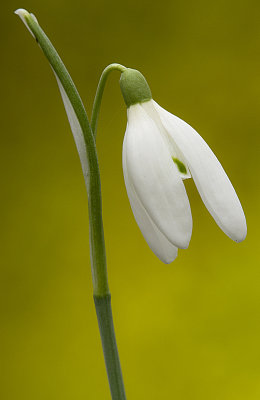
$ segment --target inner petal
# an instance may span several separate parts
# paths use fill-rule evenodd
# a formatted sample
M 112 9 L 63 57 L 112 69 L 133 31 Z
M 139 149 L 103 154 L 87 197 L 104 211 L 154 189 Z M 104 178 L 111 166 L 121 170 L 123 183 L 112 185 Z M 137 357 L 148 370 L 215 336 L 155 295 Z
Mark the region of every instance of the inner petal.
M 157 128 L 159 129 L 162 136 L 166 142 L 174 163 L 176 166 L 179 174 L 182 180 L 191 178 L 191 174 L 187 163 L 182 153 L 178 148 L 172 138 L 168 133 L 164 127 L 156 110 L 152 102 L 148 101 L 150 102 L 145 102 L 141 104 L 142 107 L 145 111 L 156 124 Z

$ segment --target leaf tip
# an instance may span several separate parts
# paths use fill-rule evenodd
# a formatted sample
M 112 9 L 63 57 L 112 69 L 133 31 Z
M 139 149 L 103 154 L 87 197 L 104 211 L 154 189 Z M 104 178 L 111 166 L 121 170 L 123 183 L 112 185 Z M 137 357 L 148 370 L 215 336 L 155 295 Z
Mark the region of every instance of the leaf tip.
M 30 28 L 28 24 L 28 20 L 32 19 L 31 18 L 38 24 L 38 22 L 34 14 L 30 13 L 27 10 L 20 8 L 16 10 L 15 9 L 14 13 L 19 16 L 27 28 L 33 36 L 34 38 L 35 36 Z
M 28 11 L 24 9 L 20 8 L 16 10 L 13 12 L 17 15 L 24 21 L 25 17 L 30 15 Z

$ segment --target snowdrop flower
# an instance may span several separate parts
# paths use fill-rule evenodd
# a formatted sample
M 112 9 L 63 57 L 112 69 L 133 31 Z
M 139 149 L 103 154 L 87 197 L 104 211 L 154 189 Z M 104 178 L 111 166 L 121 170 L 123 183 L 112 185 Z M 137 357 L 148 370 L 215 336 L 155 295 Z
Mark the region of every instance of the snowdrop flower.
M 126 188 L 132 210 L 139 228 L 152 251 L 165 263 L 171 263 L 177 256 L 178 248 L 184 249 L 188 247 L 192 231 L 192 218 L 190 206 L 183 180 L 192 177 L 206 207 L 225 234 L 238 243 L 245 239 L 247 231 L 246 222 L 242 207 L 234 189 L 222 166 L 210 148 L 198 133 L 189 125 L 179 118 L 171 114 L 162 108 L 153 100 L 149 86 L 141 73 L 130 68 L 121 74 L 120 85 L 127 108 L 128 121 L 123 146 L 123 170 Z

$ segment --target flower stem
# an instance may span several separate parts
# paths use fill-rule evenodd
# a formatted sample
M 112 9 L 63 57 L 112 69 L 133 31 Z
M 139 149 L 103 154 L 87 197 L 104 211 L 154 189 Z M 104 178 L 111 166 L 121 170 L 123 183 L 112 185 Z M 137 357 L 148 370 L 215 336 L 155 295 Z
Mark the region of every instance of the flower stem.
M 84 106 L 77 90 L 66 68 L 54 47 L 44 32 L 39 25 L 35 17 L 24 10 L 20 9 L 16 11 L 35 38 L 50 63 L 52 68 L 57 76 L 66 94 L 73 109 L 82 131 L 86 147 L 87 171 L 83 171 L 86 181 L 88 197 L 90 235 L 91 261 L 94 298 L 107 371 L 109 381 L 112 400 L 126 400 L 122 376 L 114 330 L 107 274 L 105 244 L 104 239 L 102 215 L 101 189 L 99 168 L 95 140 Z M 95 126 L 96 126 L 103 90 L 101 85 L 101 91 L 98 96 L 96 103 Z
M 113 400 L 125 400 L 126 398 L 121 368 L 114 330 L 111 303 L 111 295 L 99 296 L 94 295 L 94 299 L 98 321 L 102 344 L 106 367 L 111 392 Z M 119 64 L 114 63 L 107 66 L 102 72 L 96 92 L 92 110 L 91 121 L 91 128 L 95 139 L 96 138 L 97 130 L 97 124 L 101 106 L 102 98 L 108 76 L 112 71 L 117 70 L 122 72 L 127 68 Z
M 97 129 L 97 125 L 99 113 L 100 112 L 101 102 L 105 86 L 108 76 L 112 71 L 117 70 L 121 72 L 125 71 L 127 68 L 120 64 L 114 63 L 109 65 L 103 70 L 103 71 L 100 78 L 95 97 L 92 110 L 91 122 L 91 126 L 94 137 L 96 137 Z
M 112 398 L 114 400 L 126 400 L 126 398 L 121 369 L 113 323 L 111 304 L 111 296 L 109 295 L 100 297 L 98 296 L 94 296 L 94 300 L 95 304 L 99 327 L 102 343 L 106 367 L 109 382 Z

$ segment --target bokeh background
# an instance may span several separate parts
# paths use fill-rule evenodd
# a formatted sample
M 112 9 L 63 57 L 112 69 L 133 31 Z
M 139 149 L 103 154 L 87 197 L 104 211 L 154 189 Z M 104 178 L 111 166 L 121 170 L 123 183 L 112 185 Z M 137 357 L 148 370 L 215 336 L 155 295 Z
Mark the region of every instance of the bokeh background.
M 102 183 L 104 222 L 110 283 L 117 338 L 128 399 L 229 400 L 256 400 L 260 398 L 260 310 L 259 235 L 259 96 L 260 92 L 259 19 L 260 4 L 258 0 L 183 1 L 162 0 L 158 2 L 136 0 L 112 1 L 54 0 L 19 2 L 11 0 L 1 5 L 0 37 L 1 49 L 1 95 L 0 172 L 1 176 L 0 361 L 0 398 L 4 400 L 110 399 L 93 301 L 89 255 L 87 198 L 79 160 L 54 77 L 42 53 L 20 20 L 12 13 L 16 8 L 23 7 L 34 13 L 60 53 L 80 92 L 89 114 L 98 80 L 102 70 L 108 63 L 117 62 L 138 69 L 146 76 L 156 101 L 194 126 L 210 145 L 224 166 L 241 200 L 248 221 L 248 237 L 243 243 L 235 244 L 221 232 L 203 205 L 192 181 L 187 182 L 194 222 L 193 235 L 189 249 L 180 251 L 177 259 L 172 265 L 163 265 L 149 250 L 132 216 L 124 185 L 121 164 L 121 149 L 126 123 L 126 111 L 118 85 L 119 74 L 115 72 L 110 78 L 104 96 L 97 141 Z

